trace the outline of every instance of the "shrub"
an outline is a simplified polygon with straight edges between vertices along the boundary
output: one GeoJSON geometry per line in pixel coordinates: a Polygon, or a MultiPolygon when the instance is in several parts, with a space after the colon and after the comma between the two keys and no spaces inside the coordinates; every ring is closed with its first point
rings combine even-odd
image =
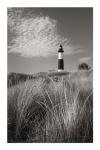
{"type": "Polygon", "coordinates": [[[89,65],[85,63],[81,63],[80,65],[79,63],[78,70],[89,70],[90,69],[89,65]]]}

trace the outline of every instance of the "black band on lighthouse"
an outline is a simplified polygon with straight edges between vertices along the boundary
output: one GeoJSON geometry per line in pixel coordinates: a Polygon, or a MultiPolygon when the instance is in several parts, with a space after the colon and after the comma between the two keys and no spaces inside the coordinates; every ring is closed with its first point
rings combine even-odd
{"type": "Polygon", "coordinates": [[[63,59],[58,59],[58,69],[60,70],[64,70],[64,63],[63,59]]]}

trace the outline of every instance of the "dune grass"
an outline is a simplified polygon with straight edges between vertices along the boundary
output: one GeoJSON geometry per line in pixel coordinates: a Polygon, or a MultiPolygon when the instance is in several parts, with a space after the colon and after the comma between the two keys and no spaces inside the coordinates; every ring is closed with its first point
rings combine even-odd
{"type": "Polygon", "coordinates": [[[23,143],[27,142],[29,143],[33,142],[38,143],[81,143],[87,142],[89,143],[93,142],[93,101],[92,76],[92,72],[86,71],[81,71],[76,73],[72,73],[69,75],[64,76],[60,75],[59,80],[54,80],[53,76],[48,76],[40,78],[27,80],[23,83],[21,82],[14,86],[10,86],[8,89],[8,142],[19,143],[17,142],[23,143]]]}

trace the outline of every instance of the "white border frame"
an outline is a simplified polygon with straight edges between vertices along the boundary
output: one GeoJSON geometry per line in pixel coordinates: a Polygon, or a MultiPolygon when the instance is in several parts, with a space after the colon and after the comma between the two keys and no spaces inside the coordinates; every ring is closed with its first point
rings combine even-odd
{"type": "Polygon", "coordinates": [[[64,148],[67,149],[78,149],[78,148],[82,150],[91,148],[91,150],[95,149],[98,147],[100,147],[99,141],[100,137],[100,122],[99,118],[100,110],[100,98],[99,93],[100,79],[99,60],[100,60],[99,56],[100,52],[99,45],[99,32],[100,24],[99,17],[100,19],[99,13],[100,15],[100,9],[99,0],[52,0],[23,0],[25,1],[17,0],[0,0],[0,149],[6,149],[11,150],[11,148],[17,150],[19,147],[20,149],[24,148],[24,150],[29,149],[40,149],[44,148],[49,149],[56,149],[60,150],[64,148]],[[94,143],[88,144],[78,144],[80,143],[74,144],[48,144],[15,144],[8,144],[7,141],[7,7],[94,7],[94,23],[95,21],[94,30],[95,30],[94,35],[94,48],[92,49],[95,49],[94,56],[94,63],[93,68],[95,69],[94,74],[94,121],[94,143]]]}

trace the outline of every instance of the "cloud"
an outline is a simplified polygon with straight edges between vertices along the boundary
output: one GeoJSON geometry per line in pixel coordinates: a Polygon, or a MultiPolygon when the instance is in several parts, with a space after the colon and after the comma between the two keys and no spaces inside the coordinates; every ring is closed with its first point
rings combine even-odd
{"type": "Polygon", "coordinates": [[[38,57],[42,56],[43,57],[52,56],[57,54],[58,46],[61,44],[63,44],[65,52],[65,55],[69,55],[71,54],[78,53],[81,51],[79,47],[71,46],[73,45],[69,44],[68,45],[69,41],[66,37],[62,37],[58,32],[57,24],[58,24],[57,20],[53,19],[48,16],[43,16],[43,14],[42,13],[38,14],[35,13],[37,12],[32,11],[32,13],[28,12],[24,17],[23,13],[25,8],[24,9],[20,8],[9,8],[8,11],[8,31],[9,29],[8,38],[8,53],[19,53],[21,56],[26,57],[38,57]]]}
{"type": "Polygon", "coordinates": [[[83,58],[79,58],[78,61],[81,62],[87,62],[92,60],[92,57],[81,57],[83,58]]]}

